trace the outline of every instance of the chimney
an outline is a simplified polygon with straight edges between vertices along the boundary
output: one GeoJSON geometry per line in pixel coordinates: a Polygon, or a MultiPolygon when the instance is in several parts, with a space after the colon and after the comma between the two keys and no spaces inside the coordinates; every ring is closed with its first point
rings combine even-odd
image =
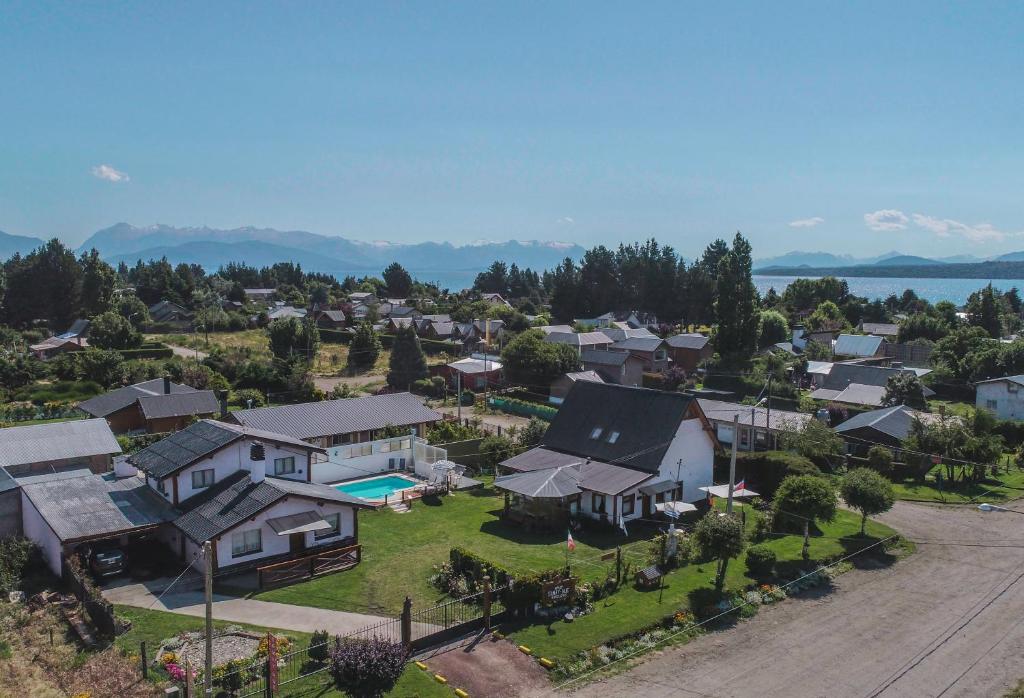
{"type": "Polygon", "coordinates": [[[253,441],[250,445],[250,464],[249,468],[250,476],[250,480],[255,483],[262,482],[265,478],[266,473],[265,458],[265,445],[258,441],[253,441]]]}
{"type": "Polygon", "coordinates": [[[164,375],[163,380],[163,390],[164,394],[171,394],[171,380],[169,375],[164,375]]]}
{"type": "Polygon", "coordinates": [[[219,392],[219,398],[220,414],[221,418],[226,418],[228,415],[228,390],[223,390],[219,392]]]}

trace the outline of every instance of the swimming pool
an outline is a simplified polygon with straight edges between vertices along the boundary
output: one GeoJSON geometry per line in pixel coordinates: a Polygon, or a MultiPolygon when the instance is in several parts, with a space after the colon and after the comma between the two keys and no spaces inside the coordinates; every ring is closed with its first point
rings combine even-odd
{"type": "Polygon", "coordinates": [[[360,498],[370,500],[381,500],[392,495],[396,492],[414,487],[418,483],[405,477],[394,475],[379,477],[335,485],[335,489],[360,498]]]}

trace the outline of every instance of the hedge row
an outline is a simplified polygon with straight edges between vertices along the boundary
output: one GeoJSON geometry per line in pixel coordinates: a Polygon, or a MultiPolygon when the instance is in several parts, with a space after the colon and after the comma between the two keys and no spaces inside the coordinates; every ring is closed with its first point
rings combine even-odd
{"type": "Polygon", "coordinates": [[[168,347],[164,346],[160,348],[144,348],[119,350],[119,352],[125,360],[142,359],[168,359],[174,356],[173,350],[168,347]]]}
{"type": "MultiPolygon", "coordinates": [[[[782,451],[764,451],[762,452],[742,452],[737,454],[736,480],[745,480],[749,487],[763,496],[771,497],[784,478],[789,475],[820,474],[820,469],[809,459],[798,454],[782,451]]],[[[715,461],[715,481],[728,480],[729,458],[723,457],[715,461]]]]}
{"type": "Polygon", "coordinates": [[[489,405],[503,411],[527,417],[535,416],[545,420],[550,421],[554,419],[558,412],[557,408],[542,405],[513,398],[501,397],[492,397],[489,401],[489,405]]]}
{"type": "MultiPolygon", "coordinates": [[[[448,341],[425,339],[421,338],[420,343],[426,355],[437,355],[443,353],[453,354],[458,352],[461,347],[456,343],[448,341]]],[[[355,333],[348,330],[339,330],[321,329],[319,333],[321,340],[326,343],[343,344],[350,344],[355,333]]],[[[382,347],[389,348],[393,345],[395,335],[378,334],[382,347]]]]}

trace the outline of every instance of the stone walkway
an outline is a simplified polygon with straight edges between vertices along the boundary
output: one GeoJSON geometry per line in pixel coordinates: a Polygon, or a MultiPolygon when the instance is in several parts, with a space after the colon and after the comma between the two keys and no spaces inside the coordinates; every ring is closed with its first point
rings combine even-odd
{"type": "MultiPolygon", "coordinates": [[[[333,635],[345,635],[389,619],[385,617],[248,599],[214,594],[213,615],[216,620],[309,633],[319,630],[326,630],[333,635]]],[[[170,592],[158,599],[160,586],[152,584],[134,583],[102,590],[104,597],[113,604],[132,606],[204,618],[205,608],[203,591],[191,590],[170,592]]]]}

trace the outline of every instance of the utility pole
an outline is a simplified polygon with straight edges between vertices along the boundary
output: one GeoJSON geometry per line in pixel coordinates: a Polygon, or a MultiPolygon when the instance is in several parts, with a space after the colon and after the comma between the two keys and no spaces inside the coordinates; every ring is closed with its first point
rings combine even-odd
{"type": "Polygon", "coordinates": [[[768,379],[768,385],[766,409],[766,443],[769,448],[777,447],[777,444],[771,444],[770,439],[772,438],[771,433],[770,421],[771,403],[772,388],[773,374],[769,374],[768,379]]]}
{"type": "Polygon", "coordinates": [[[205,656],[204,692],[207,697],[211,697],[213,693],[212,681],[213,667],[213,626],[212,609],[213,587],[213,565],[212,544],[207,540],[204,544],[205,568],[205,656]]]}
{"type": "Polygon", "coordinates": [[[456,371],[457,381],[457,417],[461,425],[462,417],[462,400],[461,377],[461,371],[456,371]]]}
{"type": "Polygon", "coordinates": [[[732,513],[737,453],[737,448],[739,436],[738,432],[739,428],[739,416],[738,412],[734,414],[733,427],[733,440],[731,452],[727,506],[727,513],[732,513]]]}

